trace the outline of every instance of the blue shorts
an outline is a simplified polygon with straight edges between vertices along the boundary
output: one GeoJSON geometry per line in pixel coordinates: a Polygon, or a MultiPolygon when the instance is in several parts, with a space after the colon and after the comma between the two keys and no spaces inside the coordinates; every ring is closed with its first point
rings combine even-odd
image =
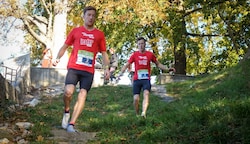
{"type": "Polygon", "coordinates": [[[151,91],[151,85],[150,80],[147,79],[143,80],[145,79],[141,80],[134,80],[133,85],[133,95],[138,94],[140,94],[142,88],[144,92],[145,89],[146,90],[151,91]]]}
{"type": "Polygon", "coordinates": [[[85,71],[73,69],[68,69],[67,75],[66,76],[65,85],[70,84],[72,84],[76,86],[77,83],[80,82],[79,85],[80,83],[80,89],[84,89],[88,92],[90,89],[92,85],[94,75],[91,73],[85,71]]]}

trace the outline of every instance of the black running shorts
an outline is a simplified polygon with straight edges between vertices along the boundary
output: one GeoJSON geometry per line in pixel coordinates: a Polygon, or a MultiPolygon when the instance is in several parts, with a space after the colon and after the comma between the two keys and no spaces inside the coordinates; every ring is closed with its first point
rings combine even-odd
{"type": "Polygon", "coordinates": [[[146,79],[142,79],[144,80],[134,80],[133,87],[133,95],[138,94],[140,94],[141,90],[142,89],[144,90],[142,91],[147,90],[150,92],[151,90],[151,85],[150,80],[146,79]]]}
{"type": "Polygon", "coordinates": [[[84,89],[88,91],[87,92],[89,91],[92,85],[94,74],[84,71],[80,70],[72,69],[68,69],[67,75],[66,76],[65,85],[70,84],[72,84],[76,86],[79,81],[80,87],[80,89],[84,89]]]}

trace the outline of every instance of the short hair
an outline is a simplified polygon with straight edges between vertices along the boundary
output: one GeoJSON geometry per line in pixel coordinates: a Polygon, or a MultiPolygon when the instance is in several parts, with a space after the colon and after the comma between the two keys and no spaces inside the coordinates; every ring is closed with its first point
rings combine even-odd
{"type": "Polygon", "coordinates": [[[143,37],[138,37],[137,40],[137,42],[141,40],[145,40],[143,41],[146,42],[146,39],[143,37]]]}
{"type": "Polygon", "coordinates": [[[90,10],[94,10],[96,13],[96,8],[92,6],[88,6],[86,7],[85,7],[83,11],[83,14],[84,16],[86,12],[90,10]]]}

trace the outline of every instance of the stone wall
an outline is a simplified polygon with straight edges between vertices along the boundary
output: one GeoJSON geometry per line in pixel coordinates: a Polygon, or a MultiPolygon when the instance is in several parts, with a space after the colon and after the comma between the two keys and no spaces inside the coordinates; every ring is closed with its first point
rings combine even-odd
{"type": "MultiPolygon", "coordinates": [[[[30,74],[31,80],[31,85],[33,88],[48,87],[56,85],[63,85],[65,81],[65,77],[67,73],[67,69],[57,68],[45,68],[35,67],[31,67],[30,71],[31,75],[30,74]]],[[[104,71],[101,69],[95,69],[95,73],[93,82],[92,87],[96,87],[100,86],[104,84],[103,75],[104,71]]]]}
{"type": "Polygon", "coordinates": [[[193,79],[195,77],[191,76],[183,75],[176,74],[172,75],[174,74],[163,73],[159,75],[158,78],[159,84],[164,84],[168,83],[181,81],[193,79]]]}

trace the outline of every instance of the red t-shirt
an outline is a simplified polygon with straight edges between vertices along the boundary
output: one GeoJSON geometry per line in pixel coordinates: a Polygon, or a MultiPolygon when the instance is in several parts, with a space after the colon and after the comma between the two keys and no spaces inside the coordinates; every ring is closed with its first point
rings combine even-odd
{"type": "Polygon", "coordinates": [[[82,26],[83,27],[79,27],[72,29],[72,30],[67,37],[65,44],[69,45],[73,45],[73,48],[68,62],[67,69],[71,68],[79,70],[83,70],[94,74],[95,57],[98,52],[106,51],[106,43],[105,36],[103,32],[97,29],[90,30],[92,31],[87,30],[82,26]]]}
{"type": "Polygon", "coordinates": [[[128,61],[131,65],[134,62],[135,67],[134,80],[143,79],[150,79],[151,67],[151,62],[152,62],[156,63],[157,61],[156,57],[153,53],[149,51],[145,51],[144,53],[139,53],[141,52],[137,51],[133,53],[128,61]]]}

